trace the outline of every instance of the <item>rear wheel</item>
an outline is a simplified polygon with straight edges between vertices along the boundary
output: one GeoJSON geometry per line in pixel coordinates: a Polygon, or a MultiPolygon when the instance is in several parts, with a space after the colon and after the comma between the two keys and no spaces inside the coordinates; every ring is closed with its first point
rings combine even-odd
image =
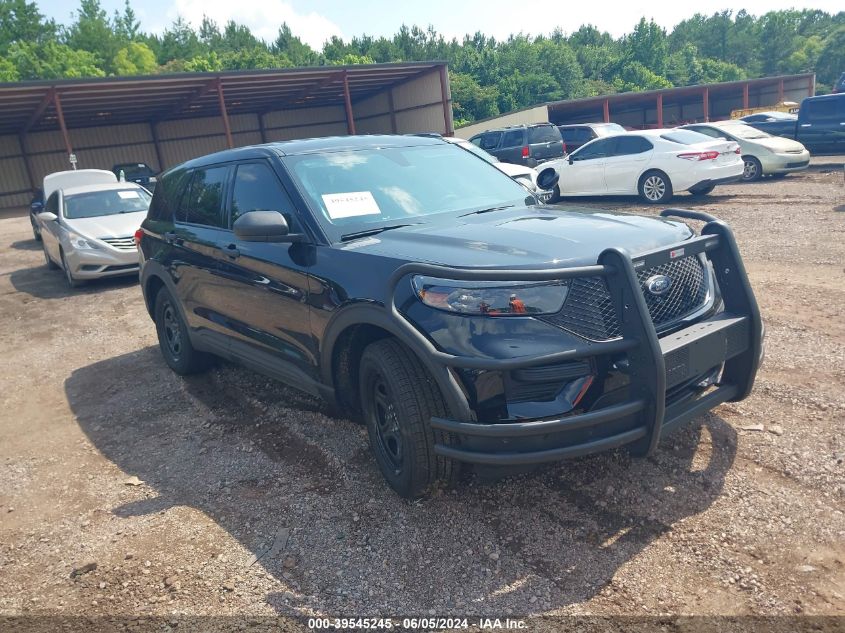
{"type": "Polygon", "coordinates": [[[42,240],[40,229],[32,216],[30,218],[34,238],[37,242],[42,240]]]}
{"type": "Polygon", "coordinates": [[[749,182],[759,180],[762,176],[762,167],[760,161],[753,156],[743,156],[744,168],[742,176],[742,181],[749,182]]]}
{"type": "Polygon", "coordinates": [[[365,420],[372,449],[379,467],[390,486],[403,498],[417,498],[436,483],[454,481],[459,473],[460,464],[436,455],[433,449],[435,442],[448,443],[448,435],[432,429],[429,423],[431,416],[444,417],[447,413],[442,396],[435,382],[412,352],[394,339],[381,339],[367,347],[362,356],[360,370],[360,390],[365,420]]]}
{"type": "Polygon", "coordinates": [[[689,191],[690,194],[694,196],[704,196],[709,194],[715,189],[715,185],[710,185],[708,186],[691,189],[689,191]]]}
{"type": "Polygon", "coordinates": [[[195,349],[190,340],[186,325],[173,298],[167,289],[163,288],[156,294],[154,311],[156,328],[161,352],[166,362],[176,374],[185,375],[198,373],[208,368],[211,361],[211,356],[195,349]]]}
{"type": "Polygon", "coordinates": [[[640,180],[638,189],[641,198],[646,202],[652,204],[656,204],[666,202],[673,197],[673,191],[671,182],[665,173],[657,171],[652,171],[644,174],[640,180]]]}

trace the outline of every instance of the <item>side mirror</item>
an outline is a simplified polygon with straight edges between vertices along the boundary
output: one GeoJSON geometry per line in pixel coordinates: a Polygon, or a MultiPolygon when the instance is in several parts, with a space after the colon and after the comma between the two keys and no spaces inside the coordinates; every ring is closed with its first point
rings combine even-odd
{"type": "Polygon", "coordinates": [[[305,234],[290,234],[286,218],[278,211],[252,211],[244,214],[235,221],[233,228],[235,236],[242,241],[255,242],[267,242],[288,243],[305,241],[305,234]]]}
{"type": "Polygon", "coordinates": [[[570,156],[569,158],[568,156],[568,164],[571,165],[574,163],[574,159],[570,156]]]}
{"type": "Polygon", "coordinates": [[[551,167],[549,167],[542,170],[537,177],[537,185],[542,190],[549,191],[554,189],[559,180],[559,175],[555,169],[551,167]]]}
{"type": "Polygon", "coordinates": [[[37,217],[42,221],[46,222],[51,221],[55,221],[58,219],[57,215],[51,212],[43,212],[39,213],[37,217]]]}

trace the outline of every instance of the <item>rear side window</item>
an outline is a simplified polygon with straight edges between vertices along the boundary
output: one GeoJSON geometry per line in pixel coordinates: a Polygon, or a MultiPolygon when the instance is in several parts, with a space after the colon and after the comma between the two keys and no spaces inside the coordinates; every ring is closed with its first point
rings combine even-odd
{"type": "Polygon", "coordinates": [[[540,126],[529,128],[529,144],[539,143],[560,142],[562,139],[560,133],[556,127],[550,125],[546,126],[540,126]]]}
{"type": "Polygon", "coordinates": [[[839,112],[837,106],[837,102],[845,103],[845,99],[821,99],[819,100],[809,100],[805,102],[803,106],[806,110],[806,119],[813,121],[833,120],[841,117],[845,112],[839,112]]]}
{"type": "Polygon", "coordinates": [[[229,172],[229,166],[196,169],[191,174],[189,187],[180,205],[179,218],[183,222],[221,228],[226,226],[223,216],[223,204],[226,182],[229,172]]]}
{"type": "Polygon", "coordinates": [[[614,155],[631,155],[638,154],[649,151],[653,148],[652,144],[645,138],[638,136],[621,136],[615,137],[616,143],[614,155]]]}
{"type": "Polygon", "coordinates": [[[505,148],[523,146],[523,130],[512,130],[504,133],[501,145],[501,147],[505,148]]]}
{"type": "Polygon", "coordinates": [[[493,132],[489,133],[484,133],[481,137],[480,147],[486,150],[493,149],[497,147],[501,138],[502,134],[501,132],[493,132]]]}
{"type": "Polygon", "coordinates": [[[275,173],[266,163],[246,163],[238,166],[234,181],[231,206],[231,220],[232,224],[242,215],[251,211],[263,210],[283,213],[289,216],[292,206],[275,173]]]}
{"type": "Polygon", "coordinates": [[[559,130],[564,141],[568,144],[583,144],[592,139],[592,135],[589,129],[585,128],[565,128],[559,130]]]}
{"type": "Polygon", "coordinates": [[[188,173],[183,170],[175,172],[171,172],[158,183],[154,191],[152,200],[148,214],[148,219],[159,221],[173,221],[176,209],[179,207],[179,201],[183,197],[185,186],[188,181],[188,173]]]}

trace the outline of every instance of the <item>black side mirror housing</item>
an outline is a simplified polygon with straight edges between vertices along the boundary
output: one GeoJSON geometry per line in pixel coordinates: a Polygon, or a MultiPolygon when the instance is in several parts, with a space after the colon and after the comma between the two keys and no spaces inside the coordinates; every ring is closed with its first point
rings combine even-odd
{"type": "Polygon", "coordinates": [[[574,159],[571,157],[568,158],[568,162],[571,166],[574,163],[574,159]]]}
{"type": "Polygon", "coordinates": [[[286,219],[281,212],[273,211],[250,211],[240,216],[234,223],[233,228],[235,236],[240,240],[251,242],[265,242],[288,243],[305,241],[306,237],[302,234],[290,233],[286,219]]]}
{"type": "Polygon", "coordinates": [[[547,167],[540,172],[537,178],[537,186],[542,190],[549,191],[554,189],[559,180],[559,175],[555,169],[551,167],[547,167]]]}

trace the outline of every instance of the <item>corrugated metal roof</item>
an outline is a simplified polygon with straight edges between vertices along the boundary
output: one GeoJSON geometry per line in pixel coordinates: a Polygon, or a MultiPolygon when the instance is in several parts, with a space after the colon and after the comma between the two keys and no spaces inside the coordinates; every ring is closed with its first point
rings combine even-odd
{"type": "Polygon", "coordinates": [[[57,128],[56,95],[68,128],[73,128],[214,116],[221,114],[217,85],[221,85],[229,115],[267,112],[276,110],[344,104],[343,78],[346,74],[352,101],[356,102],[444,66],[446,62],[409,62],[401,63],[222,72],[218,73],[179,73],[151,76],[0,83],[0,135],[57,128]]]}

